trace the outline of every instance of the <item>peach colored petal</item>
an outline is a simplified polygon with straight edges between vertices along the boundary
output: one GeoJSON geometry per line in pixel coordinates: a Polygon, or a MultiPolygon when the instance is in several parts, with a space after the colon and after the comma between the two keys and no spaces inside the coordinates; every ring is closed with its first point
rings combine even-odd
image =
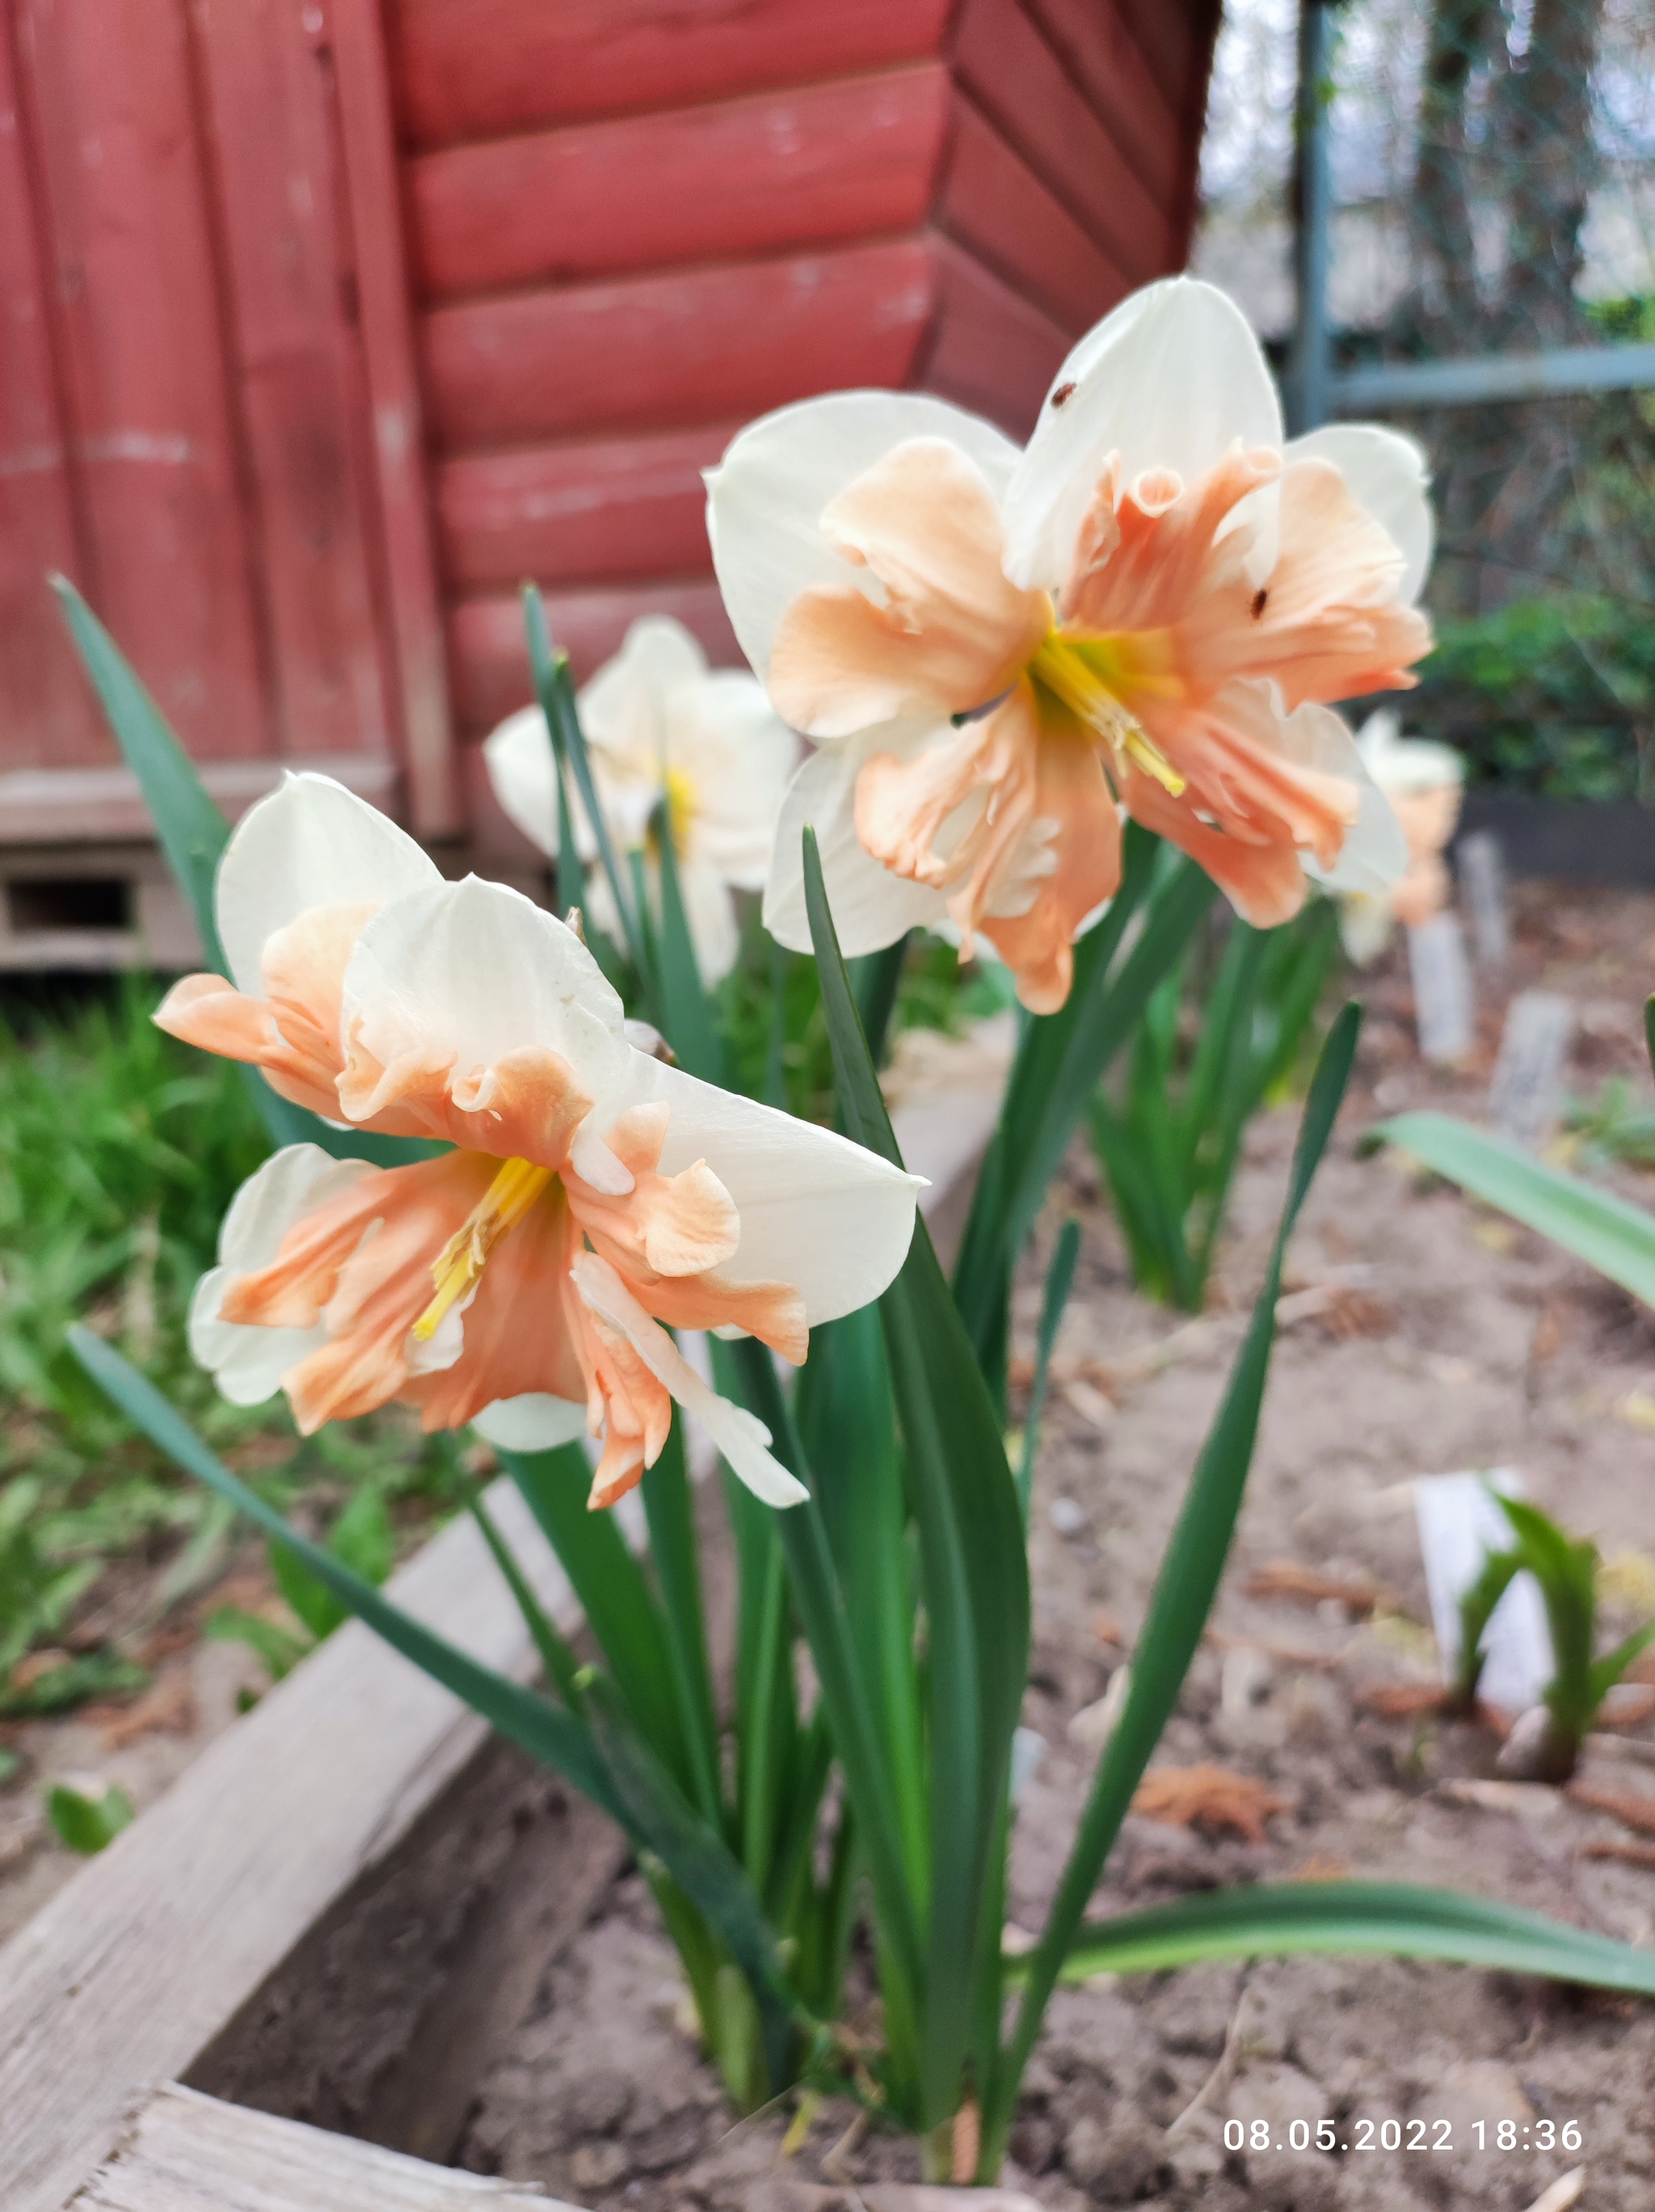
{"type": "Polygon", "coordinates": [[[1252,842],[1281,843],[1312,851],[1324,867],[1333,867],[1361,805],[1356,781],[1294,763],[1278,748],[1275,713],[1267,688],[1246,683],[1226,690],[1202,708],[1177,709],[1144,702],[1144,721],[1157,743],[1188,787],[1177,805],[1211,817],[1225,832],[1252,842]]]}
{"type": "Polygon", "coordinates": [[[278,1026],[275,1012],[266,1001],[245,995],[221,976],[202,972],[185,977],[171,988],[153,1018],[159,1027],[184,1042],[221,1056],[259,1066],[282,1097],[335,1120],[340,1112],[335,1085],[336,1067],[294,1049],[278,1026]]]}
{"type": "Polygon", "coordinates": [[[1167,630],[1203,616],[1220,594],[1226,623],[1246,613],[1252,598],[1244,567],[1254,535],[1243,521],[1220,536],[1242,500],[1276,479],[1282,469],[1278,454],[1243,447],[1239,440],[1206,476],[1186,487],[1167,471],[1155,471],[1121,493],[1116,458],[1108,462],[1077,541],[1076,563],[1062,595],[1064,626],[1106,632],[1167,630]]]}
{"type": "Polygon", "coordinates": [[[358,1126],[389,1132],[422,1134],[500,1158],[517,1157],[556,1170],[566,1163],[576,1131],[593,1104],[561,1056],[543,1047],[525,1047],[509,1053],[487,1068],[458,1073],[450,1056],[436,1047],[403,1054],[389,1066],[381,1064],[355,1036],[349,1042],[347,1063],[338,1083],[339,1107],[358,1126]]]}
{"type": "Polygon", "coordinates": [[[1446,908],[1451,888],[1446,866],[1439,853],[1416,854],[1391,891],[1391,908],[1397,919],[1408,927],[1417,927],[1446,908]]]}
{"type": "Polygon", "coordinates": [[[1056,821],[1055,870],[1040,882],[1032,906],[1020,916],[986,919],[982,929],[1014,973],[1021,1003],[1036,1013],[1054,1012],[1065,1003],[1073,977],[1073,938],[1079,925],[1119,887],[1120,830],[1116,803],[1088,736],[1065,716],[1058,726],[1042,726],[1039,742],[1036,818],[1056,821]]]}
{"type": "Polygon", "coordinates": [[[670,1178],[659,1175],[657,1167],[669,1123],[670,1108],[659,1102],[628,1110],[606,1134],[605,1142],[634,1177],[634,1189],[619,1197],[597,1192],[574,1176],[568,1180],[569,1201],[575,1217],[599,1249],[623,1273],[674,1278],[699,1274],[734,1256],[740,1242],[740,1218],[729,1194],[703,1158],[670,1178]]]}
{"type": "Polygon", "coordinates": [[[1035,817],[1039,719],[1033,687],[1024,680],[996,711],[943,738],[906,763],[884,753],[867,762],[858,775],[855,793],[855,823],[861,844],[893,872],[946,893],[949,914],[967,939],[992,908],[1035,817]]]}
{"type": "Polygon", "coordinates": [[[1052,622],[1049,599],[1011,585],[1002,569],[1003,539],[997,504],[981,471],[959,448],[941,439],[918,439],[898,447],[833,500],[821,517],[822,530],[849,563],[867,567],[884,590],[885,604],[878,606],[853,586],[817,586],[802,592],[784,614],[769,662],[767,685],[773,705],[793,727],[821,738],[843,737],[918,707],[963,712],[985,703],[1010,685],[1052,622]]]}
{"type": "Polygon", "coordinates": [[[1230,834],[1203,821],[1187,799],[1173,799],[1157,781],[1129,765],[1123,774],[1123,797],[1133,817],[1188,854],[1205,870],[1245,920],[1262,929],[1291,919],[1301,908],[1309,888],[1293,842],[1268,842],[1254,835],[1230,834]]]}

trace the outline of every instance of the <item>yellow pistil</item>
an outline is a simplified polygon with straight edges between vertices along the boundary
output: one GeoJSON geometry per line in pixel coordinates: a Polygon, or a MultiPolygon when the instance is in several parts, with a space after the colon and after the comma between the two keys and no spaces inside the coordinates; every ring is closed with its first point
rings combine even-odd
{"type": "Polygon", "coordinates": [[[553,1178],[555,1171],[516,1157],[503,1163],[481,1200],[431,1267],[435,1295],[413,1326],[414,1337],[429,1342],[446,1316],[477,1284],[493,1248],[524,1217],[553,1178]]]}
{"type": "Polygon", "coordinates": [[[1029,673],[1122,757],[1128,758],[1177,798],[1186,784],[1118,695],[1131,690],[1165,696],[1177,696],[1177,678],[1157,667],[1152,641],[1100,635],[1071,637],[1054,628],[1038,647],[1029,665],[1029,673]]]}
{"type": "Polygon", "coordinates": [[[664,772],[663,781],[674,851],[680,855],[684,852],[691,824],[699,809],[698,795],[694,781],[685,771],[677,767],[667,767],[664,772]]]}

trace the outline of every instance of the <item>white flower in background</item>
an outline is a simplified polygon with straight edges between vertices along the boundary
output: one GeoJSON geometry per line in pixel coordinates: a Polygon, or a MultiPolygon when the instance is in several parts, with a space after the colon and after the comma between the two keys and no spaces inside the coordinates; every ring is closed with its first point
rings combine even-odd
{"type": "Polygon", "coordinates": [[[834,1133],[700,1082],[634,1049],[623,1035],[621,1003],[573,932],[515,891],[474,878],[449,884],[413,840],[335,781],[294,775],[243,817],[225,852],[215,887],[218,924],[233,979],[197,974],[174,986],[155,1018],[185,1042],[260,1066],[283,1097],[365,1129],[448,1139],[453,1151],[389,1171],[301,1144],[278,1152],[240,1189],[222,1225],[219,1265],[200,1282],[191,1310],[191,1346],[232,1403],[256,1404],[284,1389],[302,1431],[399,1400],[419,1409],[427,1431],[468,1424],[506,1447],[542,1449],[588,1430],[604,1439],[591,1503],[605,1506],[635,1484],[665,1443],[674,1400],[700,1418],[737,1474],[767,1503],[794,1504],[805,1493],[770,1455],[763,1425],[712,1390],[676,1350],[669,1327],[750,1334],[796,1364],[806,1356],[809,1328],[866,1304],[893,1279],[912,1238],[916,1180],[834,1133]]]}
{"type": "Polygon", "coordinates": [[[1408,844],[1408,865],[1399,879],[1387,888],[1348,893],[1340,901],[1341,936],[1349,957],[1361,965],[1367,965],[1384,949],[1397,921],[1409,927],[1419,926],[1446,906],[1451,888],[1444,854],[1457,826],[1462,800],[1465,764],[1462,754],[1440,742],[1402,738],[1397,713],[1386,708],[1371,715],[1357,733],[1356,743],[1366,769],[1391,805],[1408,844]]]}
{"type": "Polygon", "coordinates": [[[1070,989],[1072,941],[1118,887],[1121,807],[1195,856],[1249,921],[1267,927],[1295,913],[1312,878],[1337,886],[1381,885],[1402,871],[1403,839],[1330,701],[1400,685],[1430,641],[1417,599],[1433,544],[1423,457],[1411,441],[1379,427],[1340,424],[1288,442],[1264,356],[1237,308],[1210,285],[1178,277],[1136,294],[1079,343],[1058,372],[1027,452],[948,402],[906,392],[840,392],[786,408],[744,429],[709,478],[709,526],[718,579],[737,635],[779,714],[820,746],[798,772],[783,809],[764,917],[780,943],[806,947],[799,832],[814,823],[843,950],[864,953],[943,917],[996,943],[1031,1009],[1053,1011],[1070,989]]]}
{"type": "MultiPolygon", "coordinates": [[[[618,853],[642,850],[652,895],[658,902],[658,864],[651,851],[651,817],[664,797],[667,803],[682,893],[701,978],[711,986],[731,970],[740,946],[732,890],[761,890],[767,878],[778,815],[797,757],[797,742],[771,708],[761,684],[747,672],[710,671],[697,641],[669,617],[649,617],[634,623],[619,654],[603,666],[579,693],[578,705],[591,760],[595,789],[618,853]]],[[[537,704],[509,717],[485,741],[485,758],[496,798],[516,827],[555,859],[559,821],[553,756],[543,716],[537,704]]],[[[620,921],[601,868],[593,868],[587,885],[588,912],[601,928],[618,936],[620,921]]],[[[584,860],[595,860],[597,842],[576,793],[577,839],[584,860]]]]}

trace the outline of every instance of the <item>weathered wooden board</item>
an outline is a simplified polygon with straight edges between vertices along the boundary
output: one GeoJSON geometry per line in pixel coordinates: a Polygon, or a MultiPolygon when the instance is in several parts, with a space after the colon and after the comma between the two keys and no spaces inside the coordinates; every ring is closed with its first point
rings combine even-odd
{"type": "MultiPolygon", "coordinates": [[[[485,1724],[358,1624],[351,1622],[209,1748],[165,1796],[59,1892],[0,1952],[0,2197],[7,2212],[57,2212],[117,2142],[137,2095],[187,2065],[362,1868],[382,1856],[481,1742],[485,1724]]],[[[488,1663],[527,1679],[534,1652],[501,1579],[471,1522],[454,1522],[395,1577],[391,1593],[407,1609],[488,1663]]],[[[579,1619],[566,1579],[510,1483],[498,1484],[489,1501],[545,1603],[572,1630],[579,1619]]]]}
{"type": "Polygon", "coordinates": [[[436,493],[444,569],[451,586],[464,591],[512,586],[530,576],[548,586],[582,580],[692,574],[710,567],[705,520],[706,494],[701,471],[715,465],[741,424],[734,421],[696,429],[463,455],[439,465],[436,493]]]}
{"type": "MultiPolygon", "coordinates": [[[[665,613],[686,624],[717,665],[741,665],[741,657],[716,583],[710,575],[549,592],[546,609],[552,635],[569,653],[579,681],[617,650],[631,623],[647,613],[665,613]]],[[[448,647],[453,673],[456,720],[467,733],[483,734],[505,715],[530,702],[530,694],[521,605],[515,594],[463,599],[451,611],[448,647]]]]}
{"type": "Polygon", "coordinates": [[[1121,9],[1113,0],[1023,0],[1026,8],[1141,179],[1164,208],[1180,198],[1184,160],[1183,137],[1187,123],[1187,100],[1172,102],[1149,65],[1121,9]]]}
{"type": "Polygon", "coordinates": [[[938,200],[937,219],[943,228],[1006,283],[1076,336],[1131,288],[1117,264],[967,97],[956,96],[948,166],[938,200]]]}
{"type": "Polygon", "coordinates": [[[366,2143],[209,2098],[176,2084],[167,2084],[144,2106],[114,2154],[74,2198],[74,2212],[560,2212],[558,2201],[497,2180],[437,2166],[366,2143]]]}
{"type": "Polygon", "coordinates": [[[400,113],[411,143],[422,148],[606,114],[689,104],[778,84],[800,83],[931,57],[940,49],[953,0],[398,0],[391,24],[400,113]]]}
{"type": "MultiPolygon", "coordinates": [[[[154,823],[135,775],[123,767],[22,770],[0,775],[0,817],[7,842],[27,845],[105,840],[147,841],[154,823]]],[[[203,765],[203,781],[221,806],[233,818],[264,793],[275,788],[285,770],[309,769],[329,775],[389,812],[396,814],[399,772],[394,761],[378,752],[209,762],[203,765]]]]}
{"type": "Polygon", "coordinates": [[[391,746],[392,726],[381,660],[366,520],[371,502],[371,463],[363,436],[360,349],[340,279],[342,199],[331,82],[319,11],[229,0],[202,0],[194,11],[205,120],[223,226],[227,348],[242,416],[250,491],[247,526],[260,567],[270,626],[270,678],[282,750],[313,753],[391,746]]]}
{"type": "Polygon", "coordinates": [[[749,416],[821,390],[859,384],[900,385],[906,381],[934,306],[932,258],[925,243],[917,240],[858,246],[806,257],[712,265],[439,307],[423,319],[423,342],[434,430],[446,446],[476,445],[724,420],[749,416]]]}
{"type": "Polygon", "coordinates": [[[733,100],[454,147],[411,161],[407,169],[416,277],[427,301],[519,287],[573,283],[616,272],[785,252],[916,228],[925,217],[943,144],[951,82],[945,67],[932,64],[733,100]]]}
{"type": "Polygon", "coordinates": [[[376,0],[330,0],[330,17],[352,244],[354,289],[360,314],[408,789],[409,825],[419,834],[434,838],[462,827],[426,462],[425,440],[401,206],[401,189],[382,15],[376,0]]]}
{"type": "Polygon", "coordinates": [[[276,750],[264,684],[265,649],[252,575],[215,276],[215,252],[195,106],[188,31],[182,0],[125,0],[112,9],[92,0],[14,0],[20,55],[39,129],[39,177],[33,201],[46,227],[62,356],[64,397],[97,557],[100,610],[191,748],[204,759],[276,750]]]}
{"type": "Polygon", "coordinates": [[[1015,0],[964,0],[955,31],[954,69],[963,87],[1136,285],[1173,267],[1171,212],[1149,192],[1054,50],[1015,0]]]}
{"type": "Polygon", "coordinates": [[[7,726],[6,758],[15,766],[107,759],[112,752],[69,642],[53,617],[44,576],[52,570],[74,571],[84,565],[52,344],[51,309],[26,150],[26,125],[15,47],[15,20],[9,9],[0,9],[0,703],[7,726]]]}

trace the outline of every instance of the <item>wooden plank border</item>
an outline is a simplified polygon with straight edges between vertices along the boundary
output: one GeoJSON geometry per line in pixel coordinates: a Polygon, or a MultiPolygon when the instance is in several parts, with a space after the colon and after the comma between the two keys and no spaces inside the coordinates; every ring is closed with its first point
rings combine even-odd
{"type": "MultiPolygon", "coordinates": [[[[385,1857],[482,1745],[487,1725],[359,1623],[350,1621],[205,1751],[105,1852],[88,1863],[0,1951],[0,2202],[8,2212],[63,2212],[81,2190],[83,2212],[309,2212],[372,2205],[402,2212],[471,2212],[464,2196],[394,2194],[395,2172],[352,2164],[361,2146],[324,2136],[331,2162],[312,2172],[339,2176],[343,2194],[298,2196],[187,2193],[176,2162],[149,2160],[162,2180],[120,2195],[153,2146],[185,2131],[261,2158],[259,2130],[293,2128],[170,2087],[357,1875],[385,1857]]],[[[474,1522],[454,1521],[393,1577],[388,1594],[408,1611],[484,1662],[526,1680],[536,1670],[533,1646],[474,1522]]],[[[921,1210],[943,1230],[976,1173],[997,1110],[997,1092],[962,1090],[958,1115],[899,1116],[913,1171],[931,1177],[921,1210]]],[[[489,1490],[488,1505],[537,1593],[566,1635],[577,1633],[582,1615],[567,1579],[513,1486],[504,1477],[489,1490]]],[[[629,1542],[640,1547],[646,1536],[635,1493],[619,1514],[629,1542]]],[[[299,2158],[303,2129],[281,2141],[299,2158]]],[[[534,2201],[507,2194],[505,2209],[534,2201]]]]}

